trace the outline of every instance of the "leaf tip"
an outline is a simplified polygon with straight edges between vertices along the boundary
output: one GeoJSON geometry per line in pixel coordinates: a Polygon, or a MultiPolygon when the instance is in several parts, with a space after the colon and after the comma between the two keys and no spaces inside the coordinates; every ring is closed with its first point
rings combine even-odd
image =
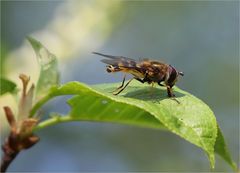
{"type": "Polygon", "coordinates": [[[32,37],[30,36],[26,36],[26,38],[29,42],[35,51],[37,51],[41,49],[42,45],[41,43],[32,37]]]}

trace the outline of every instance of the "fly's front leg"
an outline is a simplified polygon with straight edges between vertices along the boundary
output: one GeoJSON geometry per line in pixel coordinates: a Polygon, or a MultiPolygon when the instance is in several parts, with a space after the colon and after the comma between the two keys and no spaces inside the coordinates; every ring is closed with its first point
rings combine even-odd
{"type": "Polygon", "coordinates": [[[168,86],[167,86],[168,97],[172,98],[174,100],[179,104],[181,103],[176,99],[174,93],[173,95],[172,87],[168,86]]]}
{"type": "Polygon", "coordinates": [[[168,86],[167,85],[167,89],[168,97],[175,97],[174,93],[173,95],[172,87],[168,86]]]}

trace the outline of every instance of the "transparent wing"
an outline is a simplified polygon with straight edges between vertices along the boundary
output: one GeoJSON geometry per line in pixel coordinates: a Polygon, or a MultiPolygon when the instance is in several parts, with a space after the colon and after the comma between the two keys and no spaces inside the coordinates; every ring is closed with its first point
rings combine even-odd
{"type": "Polygon", "coordinates": [[[93,52],[93,54],[95,54],[109,58],[110,59],[102,59],[101,61],[106,64],[122,67],[129,68],[136,68],[136,64],[137,64],[136,60],[129,58],[121,56],[116,56],[108,55],[96,52],[93,52]]]}

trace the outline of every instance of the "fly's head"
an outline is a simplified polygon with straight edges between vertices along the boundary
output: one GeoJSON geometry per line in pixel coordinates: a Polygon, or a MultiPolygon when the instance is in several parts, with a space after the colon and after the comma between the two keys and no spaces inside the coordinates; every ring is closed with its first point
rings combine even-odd
{"type": "Polygon", "coordinates": [[[165,82],[168,86],[173,87],[177,81],[179,76],[184,76],[184,73],[176,70],[176,68],[170,65],[169,64],[168,73],[168,77],[165,82]]]}

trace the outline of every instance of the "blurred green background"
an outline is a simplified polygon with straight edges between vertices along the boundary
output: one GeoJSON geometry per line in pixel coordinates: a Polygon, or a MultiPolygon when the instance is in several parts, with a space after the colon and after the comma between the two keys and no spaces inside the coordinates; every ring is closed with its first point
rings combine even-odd
{"type": "MultiPolygon", "coordinates": [[[[184,77],[176,84],[181,88],[195,95],[207,103],[213,110],[222,130],[234,160],[239,164],[239,1],[233,1],[201,1],[145,1],[97,1],[1,1],[1,47],[4,53],[1,57],[6,63],[1,67],[7,77],[17,82],[16,76],[22,70],[19,66],[26,66],[23,71],[30,75],[37,70],[31,62],[36,60],[30,46],[25,40],[26,35],[31,35],[42,42],[52,52],[58,56],[62,83],[74,80],[92,84],[122,81],[122,74],[116,74],[112,75],[105,72],[105,67],[97,56],[90,54],[94,51],[115,55],[121,55],[137,59],[141,57],[164,60],[185,73],[184,77]]],[[[175,135],[168,132],[114,124],[82,122],[61,124],[47,128],[37,133],[41,138],[41,142],[27,152],[22,152],[12,164],[8,171],[18,171],[22,172],[31,171],[97,171],[101,172],[110,171],[190,171],[209,171],[209,164],[206,155],[198,148],[175,135]]],[[[69,109],[65,102],[67,97],[52,100],[44,109],[45,113],[54,112],[67,113],[69,109]]],[[[231,171],[230,167],[217,155],[215,171],[231,171]]]]}

